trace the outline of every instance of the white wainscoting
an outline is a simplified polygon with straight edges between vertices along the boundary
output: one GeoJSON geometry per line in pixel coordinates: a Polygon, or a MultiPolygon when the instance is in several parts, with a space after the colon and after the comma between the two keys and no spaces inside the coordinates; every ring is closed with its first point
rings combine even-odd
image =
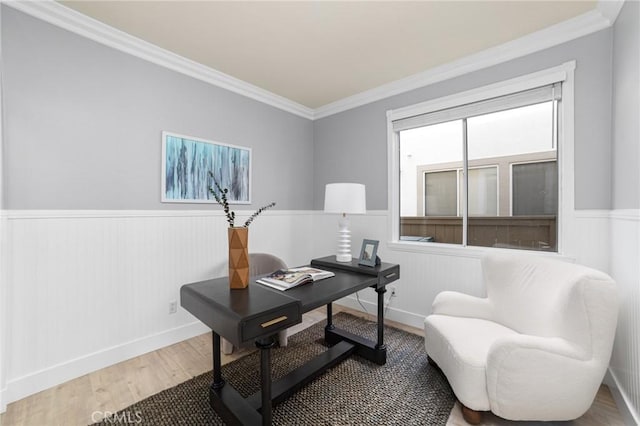
{"type": "MultiPolygon", "coordinates": [[[[6,224],[6,215],[0,209],[0,413],[5,412],[7,401],[6,374],[7,344],[6,337],[9,326],[9,319],[6,308],[7,304],[8,279],[6,258],[7,248],[7,239],[6,232],[8,228],[6,224]]],[[[0,146],[1,144],[1,135],[0,137],[0,146]]],[[[0,193],[3,191],[0,187],[0,193]]]]}
{"type": "Polygon", "coordinates": [[[640,210],[613,210],[610,216],[611,250],[611,268],[610,273],[619,286],[621,303],[616,336],[610,367],[610,373],[614,382],[612,388],[613,394],[628,424],[640,424],[640,210]]]}
{"type": "MultiPolygon", "coordinates": [[[[3,405],[89,372],[207,331],[205,327],[180,307],[177,314],[169,315],[169,301],[179,300],[179,288],[182,284],[226,274],[226,223],[220,211],[5,211],[4,215],[2,271],[6,325],[5,336],[3,405]]],[[[578,262],[612,273],[624,289],[625,304],[612,364],[612,375],[630,407],[637,407],[638,371],[638,311],[638,242],[640,238],[637,215],[604,211],[576,211],[573,222],[573,236],[567,245],[572,251],[565,254],[578,262]]],[[[485,294],[480,275],[479,250],[447,250],[440,253],[393,249],[388,246],[388,215],[386,211],[371,211],[366,215],[351,217],[352,253],[357,257],[363,238],[380,240],[379,255],[384,261],[401,264],[401,279],[392,285],[397,289],[395,298],[384,297],[389,302],[386,317],[421,329],[435,297],[442,290],[454,290],[481,296],[485,294]]],[[[315,211],[268,211],[250,226],[250,252],[273,252],[291,265],[305,264],[311,258],[334,253],[337,241],[337,216],[315,211]]],[[[359,292],[360,304],[355,296],[342,299],[341,304],[375,313],[376,292],[368,289],[359,292]]]]}
{"type": "Polygon", "coordinates": [[[609,250],[611,242],[610,227],[610,212],[606,210],[579,210],[575,212],[572,230],[572,235],[568,243],[568,250],[567,255],[575,259],[578,263],[609,273],[610,271],[610,255],[609,250]]]}
{"type": "MultiPolygon", "coordinates": [[[[3,261],[6,299],[3,303],[8,324],[5,337],[6,388],[3,394],[3,405],[84,374],[207,331],[206,327],[180,307],[176,314],[169,314],[169,302],[179,300],[179,288],[183,284],[226,274],[227,250],[226,222],[220,211],[7,211],[3,234],[7,248],[3,261]]],[[[310,234],[313,211],[268,211],[250,226],[250,252],[269,251],[293,265],[309,262],[312,244],[310,234]]]]}
{"type": "MultiPolygon", "coordinates": [[[[380,241],[378,254],[386,262],[401,264],[401,279],[395,284],[397,294],[388,304],[387,317],[394,320],[417,327],[422,328],[424,317],[430,313],[433,300],[438,293],[445,290],[452,290],[480,296],[486,294],[481,280],[480,257],[485,250],[480,248],[434,250],[427,252],[398,249],[396,244],[391,249],[388,244],[388,215],[386,211],[370,211],[364,216],[351,216],[352,244],[352,251],[355,257],[359,254],[361,243],[364,238],[380,241]]],[[[607,211],[577,211],[573,221],[572,232],[575,236],[566,245],[571,250],[563,254],[577,262],[608,272],[608,245],[609,219],[607,211]]],[[[314,256],[335,252],[337,241],[337,216],[318,214],[314,220],[315,235],[314,256]],[[332,240],[329,235],[336,236],[332,240]]],[[[346,305],[361,310],[360,303],[370,312],[375,312],[376,293],[370,289],[359,293],[360,304],[355,296],[345,298],[340,302],[346,305]]]]}

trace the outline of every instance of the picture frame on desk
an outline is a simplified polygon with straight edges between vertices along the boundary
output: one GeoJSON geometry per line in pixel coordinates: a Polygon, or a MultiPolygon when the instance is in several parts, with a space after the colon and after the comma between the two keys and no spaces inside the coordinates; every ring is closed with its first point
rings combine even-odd
{"type": "Polygon", "coordinates": [[[364,239],[362,245],[358,262],[359,265],[367,266],[371,267],[375,267],[377,263],[377,253],[379,241],[375,240],[364,239]]]}

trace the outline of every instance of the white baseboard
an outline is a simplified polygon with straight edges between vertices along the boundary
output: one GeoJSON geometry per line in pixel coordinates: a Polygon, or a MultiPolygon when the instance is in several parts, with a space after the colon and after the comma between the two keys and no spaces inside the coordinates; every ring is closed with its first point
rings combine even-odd
{"type": "MultiPolygon", "coordinates": [[[[421,315],[402,310],[389,306],[384,316],[387,319],[392,320],[407,325],[421,329],[423,329],[425,317],[421,315]]],[[[355,296],[348,296],[335,302],[336,304],[351,308],[359,311],[364,312],[357,300],[355,296]]],[[[377,303],[366,301],[361,299],[360,301],[365,307],[368,313],[375,315],[377,314],[377,303]]]]}
{"type": "Polygon", "coordinates": [[[2,412],[6,409],[7,404],[78,377],[118,363],[208,332],[211,330],[199,321],[195,321],[191,323],[118,345],[55,365],[51,367],[8,381],[7,386],[1,394],[2,412]]]}
{"type": "Polygon", "coordinates": [[[619,382],[614,373],[608,368],[603,381],[609,388],[618,409],[626,425],[640,425],[640,415],[634,408],[629,398],[624,391],[622,391],[619,385],[619,382]]]}

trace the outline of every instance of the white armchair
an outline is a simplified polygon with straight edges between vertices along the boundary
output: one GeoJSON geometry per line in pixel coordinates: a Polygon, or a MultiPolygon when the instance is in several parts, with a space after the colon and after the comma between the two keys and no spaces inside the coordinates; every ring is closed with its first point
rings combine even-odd
{"type": "Polygon", "coordinates": [[[487,298],[480,298],[449,291],[441,292],[433,302],[433,313],[425,319],[425,345],[428,356],[444,373],[461,404],[465,421],[474,424],[481,422],[481,411],[491,411],[501,417],[512,420],[570,420],[582,416],[591,405],[609,364],[618,315],[618,296],[615,283],[607,274],[586,267],[540,256],[517,254],[489,254],[481,260],[487,298]]]}

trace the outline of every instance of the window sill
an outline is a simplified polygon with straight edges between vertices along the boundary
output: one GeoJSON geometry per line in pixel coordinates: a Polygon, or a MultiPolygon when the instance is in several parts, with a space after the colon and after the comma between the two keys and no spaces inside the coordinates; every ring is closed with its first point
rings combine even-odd
{"type": "Polygon", "coordinates": [[[421,253],[445,256],[476,258],[480,258],[488,253],[499,253],[514,254],[518,253],[564,260],[574,262],[574,258],[554,252],[527,250],[522,250],[501,248],[487,247],[466,246],[451,244],[423,242],[397,241],[387,241],[387,246],[390,250],[401,252],[421,253]]]}

